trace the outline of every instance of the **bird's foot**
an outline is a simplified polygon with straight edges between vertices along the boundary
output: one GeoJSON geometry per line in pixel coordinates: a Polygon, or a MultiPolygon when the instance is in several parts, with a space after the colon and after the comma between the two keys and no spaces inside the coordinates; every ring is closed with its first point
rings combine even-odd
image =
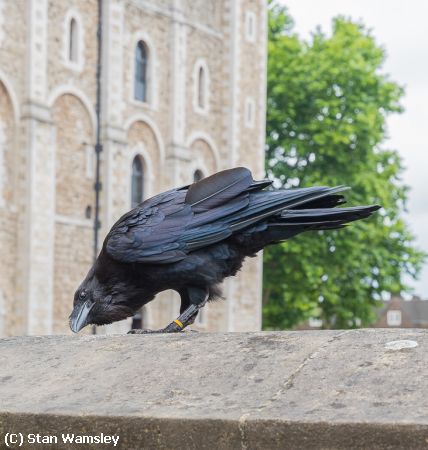
{"type": "Polygon", "coordinates": [[[142,334],[165,333],[172,333],[183,332],[186,326],[193,323],[201,306],[206,303],[204,302],[199,305],[191,304],[179,317],[169,324],[164,328],[158,330],[142,329],[131,329],[127,334],[142,334]]]}
{"type": "Polygon", "coordinates": [[[160,333],[164,330],[159,330],[141,329],[132,329],[126,334],[149,334],[156,333],[160,333]]]}
{"type": "Polygon", "coordinates": [[[183,330],[179,329],[172,329],[168,327],[167,327],[160,329],[156,330],[144,329],[132,329],[126,334],[155,334],[166,333],[179,332],[183,330]]]}

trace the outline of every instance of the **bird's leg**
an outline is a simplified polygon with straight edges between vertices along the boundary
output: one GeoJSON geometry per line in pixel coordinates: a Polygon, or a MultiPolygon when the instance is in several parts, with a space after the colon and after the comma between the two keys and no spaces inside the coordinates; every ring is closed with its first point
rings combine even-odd
{"type": "Polygon", "coordinates": [[[191,304],[180,316],[164,328],[159,330],[137,329],[133,329],[128,332],[128,334],[138,334],[161,333],[171,333],[183,331],[186,326],[191,325],[194,321],[199,310],[203,305],[197,305],[191,304]]]}
{"type": "Polygon", "coordinates": [[[156,330],[150,330],[134,329],[129,331],[128,334],[137,334],[160,333],[173,333],[182,331],[187,326],[193,323],[200,309],[206,304],[209,294],[207,289],[195,288],[191,287],[186,289],[185,292],[180,292],[182,299],[181,313],[178,318],[162,329],[156,330]]]}
{"type": "Polygon", "coordinates": [[[181,314],[178,318],[165,327],[164,332],[177,332],[182,331],[186,327],[194,322],[199,310],[207,303],[209,292],[207,288],[189,287],[180,292],[182,302],[180,310],[181,314]]]}

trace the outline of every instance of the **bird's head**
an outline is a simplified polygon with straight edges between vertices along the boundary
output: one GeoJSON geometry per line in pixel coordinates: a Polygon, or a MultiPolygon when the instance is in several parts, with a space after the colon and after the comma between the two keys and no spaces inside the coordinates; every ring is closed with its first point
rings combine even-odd
{"type": "Polygon", "coordinates": [[[86,278],[75,292],[73,310],[69,318],[70,327],[72,331],[76,333],[86,326],[91,324],[98,325],[103,325],[125,319],[134,315],[138,308],[134,308],[126,294],[126,288],[119,283],[106,285],[100,282],[94,274],[90,272],[86,278]]]}

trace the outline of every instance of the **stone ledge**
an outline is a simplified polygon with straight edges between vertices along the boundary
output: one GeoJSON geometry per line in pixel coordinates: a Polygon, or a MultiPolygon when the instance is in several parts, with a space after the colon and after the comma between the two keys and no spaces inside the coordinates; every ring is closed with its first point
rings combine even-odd
{"type": "MultiPolygon", "coordinates": [[[[35,433],[57,435],[62,433],[89,434],[116,434],[120,436],[118,449],[247,449],[375,449],[428,448],[428,332],[424,330],[370,330],[336,331],[235,333],[190,333],[175,335],[86,336],[78,337],[59,336],[0,339],[0,445],[6,432],[35,433]]],[[[83,448],[63,445],[50,448],[83,448]]],[[[114,448],[98,445],[90,448],[114,448]]],[[[30,444],[20,448],[37,448],[30,444]]]]}

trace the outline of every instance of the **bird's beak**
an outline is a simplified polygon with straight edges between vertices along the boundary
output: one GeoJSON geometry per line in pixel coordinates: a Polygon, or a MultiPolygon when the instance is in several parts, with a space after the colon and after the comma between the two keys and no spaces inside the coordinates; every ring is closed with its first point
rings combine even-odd
{"type": "Polygon", "coordinates": [[[87,321],[89,313],[93,307],[94,303],[88,300],[81,305],[76,306],[73,311],[70,317],[70,327],[73,332],[77,333],[89,323],[87,321]]]}

